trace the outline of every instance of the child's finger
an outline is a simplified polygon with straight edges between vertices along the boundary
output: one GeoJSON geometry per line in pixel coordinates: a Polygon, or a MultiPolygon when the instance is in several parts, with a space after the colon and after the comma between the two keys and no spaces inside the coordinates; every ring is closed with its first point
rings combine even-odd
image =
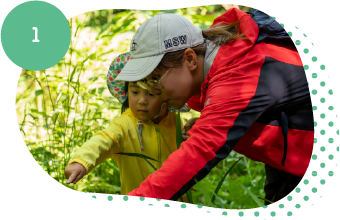
{"type": "Polygon", "coordinates": [[[192,118],[184,125],[184,129],[182,130],[185,130],[186,134],[187,136],[189,131],[195,123],[198,118],[192,118]]]}
{"type": "Polygon", "coordinates": [[[187,135],[182,135],[183,142],[184,141],[185,141],[190,137],[187,135]]]}
{"type": "Polygon", "coordinates": [[[73,183],[76,184],[83,176],[81,172],[80,172],[75,179],[73,183]]]}
{"type": "Polygon", "coordinates": [[[187,135],[187,133],[184,127],[182,130],[182,136],[187,135]]]}
{"type": "Polygon", "coordinates": [[[192,125],[191,124],[187,124],[184,126],[185,134],[188,135],[188,131],[191,129],[192,125]]]}
{"type": "Polygon", "coordinates": [[[67,184],[68,184],[74,181],[76,174],[73,172],[70,176],[67,182],[67,184]]]}

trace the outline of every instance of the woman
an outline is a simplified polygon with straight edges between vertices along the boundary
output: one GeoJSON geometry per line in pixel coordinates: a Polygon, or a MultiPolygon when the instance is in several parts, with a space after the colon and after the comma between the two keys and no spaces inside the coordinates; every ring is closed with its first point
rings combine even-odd
{"type": "Polygon", "coordinates": [[[175,200],[198,181],[205,177],[218,162],[226,158],[233,149],[253,160],[260,161],[266,164],[266,180],[265,187],[266,199],[274,202],[284,197],[295,188],[303,176],[308,166],[312,152],[314,131],[312,109],[307,81],[300,57],[290,38],[278,23],[260,11],[255,10],[249,15],[237,9],[233,8],[216,18],[211,27],[203,32],[182,16],[171,14],[159,14],[142,24],[131,41],[131,59],[119,76],[119,80],[134,81],[146,78],[148,83],[143,85],[161,100],[177,110],[187,102],[191,108],[201,112],[201,116],[189,132],[189,138],[181,145],[180,149],[173,153],[157,172],[151,175],[137,188],[127,195],[132,195],[175,200]]]}

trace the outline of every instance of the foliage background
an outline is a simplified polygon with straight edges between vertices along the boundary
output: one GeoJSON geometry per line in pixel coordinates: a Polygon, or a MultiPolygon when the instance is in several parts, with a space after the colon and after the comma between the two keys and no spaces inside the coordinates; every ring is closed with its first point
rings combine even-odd
{"type": "MultiPolygon", "coordinates": [[[[120,115],[120,103],[109,92],[106,85],[106,74],[112,60],[118,55],[129,50],[129,44],[134,33],[143,22],[160,12],[181,14],[203,30],[209,27],[215,18],[223,13],[230,7],[238,7],[245,12],[251,9],[243,6],[221,5],[212,5],[179,9],[147,11],[137,10],[119,10],[113,9],[88,12],[69,19],[72,34],[70,47],[64,58],[55,66],[44,71],[36,71],[22,70],[18,83],[16,100],[18,124],[24,140],[33,157],[50,176],[63,185],[78,191],[115,194],[120,194],[120,183],[118,166],[113,159],[106,160],[76,184],[67,185],[64,170],[69,160],[78,148],[95,133],[107,127],[111,120],[120,115]]],[[[264,164],[245,158],[241,159],[231,171],[225,180],[214,203],[210,200],[217,185],[225,173],[242,155],[232,152],[229,157],[222,161],[212,170],[208,176],[196,184],[193,200],[195,204],[233,209],[255,208],[259,206],[238,183],[240,183],[258,197],[265,198],[263,187],[265,179],[264,164]]],[[[191,111],[180,115],[187,120],[193,117],[199,117],[199,112],[191,111]]]]}

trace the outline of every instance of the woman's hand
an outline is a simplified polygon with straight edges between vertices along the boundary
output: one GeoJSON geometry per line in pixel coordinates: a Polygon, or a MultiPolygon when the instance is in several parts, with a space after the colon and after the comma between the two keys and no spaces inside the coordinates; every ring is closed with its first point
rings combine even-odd
{"type": "Polygon", "coordinates": [[[72,163],[65,168],[65,177],[68,179],[67,184],[72,183],[76,184],[86,173],[86,170],[84,166],[79,163],[75,163],[77,162],[73,163],[72,163]]]}
{"type": "Polygon", "coordinates": [[[191,128],[195,123],[198,118],[191,118],[184,126],[183,130],[182,131],[182,137],[183,141],[186,141],[189,137],[188,133],[191,128]]]}

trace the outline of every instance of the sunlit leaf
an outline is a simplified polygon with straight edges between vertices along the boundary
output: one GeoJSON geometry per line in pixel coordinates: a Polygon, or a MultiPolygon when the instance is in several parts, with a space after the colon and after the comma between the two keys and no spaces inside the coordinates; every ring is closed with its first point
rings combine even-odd
{"type": "Polygon", "coordinates": [[[73,70],[69,78],[69,82],[71,82],[76,71],[77,67],[77,64],[73,69],[73,70]]]}
{"type": "Polygon", "coordinates": [[[250,195],[257,204],[261,207],[265,206],[253,193],[244,186],[238,182],[239,185],[250,195]]]}
{"type": "Polygon", "coordinates": [[[31,112],[37,114],[41,115],[45,117],[46,117],[46,113],[45,112],[41,112],[36,109],[31,109],[31,112]]]}
{"type": "Polygon", "coordinates": [[[98,108],[101,106],[97,103],[88,103],[88,105],[94,106],[98,108]]]}
{"type": "Polygon", "coordinates": [[[43,94],[43,90],[36,90],[35,92],[35,96],[39,96],[39,95],[43,94]]]}

